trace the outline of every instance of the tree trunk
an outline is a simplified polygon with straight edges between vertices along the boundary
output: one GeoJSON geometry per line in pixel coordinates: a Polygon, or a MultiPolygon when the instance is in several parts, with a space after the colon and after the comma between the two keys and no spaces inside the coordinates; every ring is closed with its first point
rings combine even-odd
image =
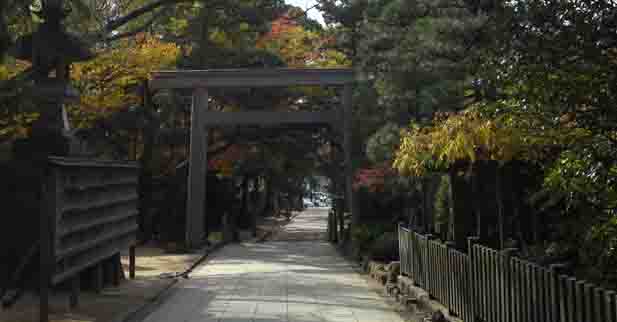
{"type": "Polygon", "coordinates": [[[140,238],[142,242],[146,242],[152,239],[152,190],[153,186],[152,177],[152,167],[153,151],[155,142],[155,124],[152,113],[153,107],[147,81],[143,83],[143,105],[146,118],[146,124],[143,135],[144,139],[143,150],[140,160],[140,182],[139,186],[140,200],[139,223],[141,235],[140,238]]]}
{"type": "Polygon", "coordinates": [[[504,242],[505,244],[504,235],[504,204],[502,187],[503,181],[502,175],[503,173],[503,168],[498,165],[495,168],[495,193],[497,204],[498,212],[497,210],[498,216],[498,222],[499,244],[499,249],[504,249],[504,242]]]}
{"type": "Polygon", "coordinates": [[[451,221],[451,229],[454,239],[455,244],[458,249],[465,249],[467,246],[467,237],[474,236],[474,224],[473,207],[469,201],[472,197],[470,190],[470,182],[463,176],[458,176],[456,168],[449,172],[451,182],[453,207],[453,217],[451,221]]]}

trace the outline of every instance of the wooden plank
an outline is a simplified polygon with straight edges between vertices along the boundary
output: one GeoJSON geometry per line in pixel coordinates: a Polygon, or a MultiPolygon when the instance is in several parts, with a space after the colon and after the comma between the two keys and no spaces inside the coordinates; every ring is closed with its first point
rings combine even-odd
{"type": "Polygon", "coordinates": [[[463,321],[472,321],[475,319],[474,315],[473,302],[472,287],[469,282],[472,272],[471,260],[470,253],[462,257],[464,268],[464,273],[461,277],[463,287],[462,288],[461,295],[465,308],[466,313],[463,321]]]}
{"type": "Polygon", "coordinates": [[[606,310],[604,304],[605,304],[604,293],[604,289],[600,288],[596,288],[594,294],[594,301],[595,317],[595,321],[600,321],[605,322],[607,321],[606,314],[605,316],[606,310]]]}
{"type": "Polygon", "coordinates": [[[137,186],[139,183],[137,177],[132,177],[129,179],[125,179],[127,178],[112,181],[110,182],[98,182],[79,184],[65,184],[63,189],[67,192],[81,192],[91,190],[96,190],[105,189],[110,187],[115,188],[126,186],[137,186]]]}
{"type": "Polygon", "coordinates": [[[523,287],[524,291],[525,311],[526,321],[531,322],[534,320],[533,313],[533,297],[532,286],[531,267],[528,262],[523,262],[524,280],[524,285],[523,287]]]}
{"type": "Polygon", "coordinates": [[[423,270],[425,278],[425,288],[428,292],[430,297],[435,298],[434,290],[432,286],[431,273],[433,272],[433,268],[432,261],[433,257],[431,255],[431,245],[427,240],[424,246],[424,259],[423,261],[425,269],[423,270]]]}
{"type": "Polygon", "coordinates": [[[512,296],[513,288],[511,276],[512,276],[511,262],[515,249],[505,249],[502,263],[502,267],[504,274],[503,276],[504,280],[504,299],[503,303],[504,311],[504,322],[514,322],[512,296]]]}
{"type": "Polygon", "coordinates": [[[505,294],[506,288],[504,277],[505,275],[504,266],[503,261],[504,263],[503,254],[500,252],[496,252],[497,275],[498,279],[498,289],[497,287],[498,297],[499,297],[497,301],[498,309],[499,314],[498,315],[499,321],[503,321],[506,322],[505,306],[504,302],[506,298],[505,294]]]}
{"type": "Polygon", "coordinates": [[[139,165],[137,162],[99,159],[80,158],[72,157],[60,157],[52,156],[48,158],[50,164],[57,166],[66,167],[96,168],[118,168],[135,169],[139,169],[139,165]]]}
{"type": "Polygon", "coordinates": [[[538,306],[539,302],[538,289],[539,291],[538,283],[537,274],[537,266],[530,263],[529,265],[531,285],[530,289],[531,291],[531,305],[533,322],[534,321],[540,322],[538,306]]]}
{"type": "Polygon", "coordinates": [[[490,269],[488,252],[484,247],[480,247],[482,254],[482,285],[483,283],[482,290],[482,295],[484,302],[484,319],[491,319],[491,305],[490,300],[491,302],[490,293],[491,289],[490,276],[490,269]]]}
{"type": "Polygon", "coordinates": [[[326,110],[328,111],[287,111],[283,112],[273,111],[245,111],[231,112],[203,111],[200,116],[204,119],[203,124],[205,127],[216,126],[244,125],[261,125],[268,126],[282,124],[331,124],[335,125],[340,122],[338,111],[326,110]]]}
{"type": "Polygon", "coordinates": [[[584,298],[584,288],[585,282],[583,281],[577,281],[575,287],[575,293],[574,293],[576,308],[576,321],[584,321],[585,319],[585,314],[584,309],[585,305],[584,298]]]}
{"type": "Polygon", "coordinates": [[[518,262],[518,258],[511,258],[509,266],[510,266],[510,279],[511,297],[512,319],[513,322],[520,322],[519,298],[520,298],[519,293],[520,288],[519,287],[519,281],[518,262]]]}
{"type": "Polygon", "coordinates": [[[204,236],[204,220],[205,210],[204,200],[206,192],[206,185],[207,157],[206,153],[207,149],[207,130],[204,130],[204,119],[201,114],[208,110],[208,101],[209,97],[207,89],[199,88],[194,91],[192,104],[191,119],[190,148],[186,214],[186,243],[188,247],[196,247],[200,245],[204,236]]]}
{"type": "Polygon", "coordinates": [[[464,318],[465,314],[464,306],[462,300],[460,289],[460,278],[464,273],[460,254],[454,252],[454,250],[449,249],[448,253],[453,263],[453,267],[450,271],[452,284],[451,285],[451,297],[454,303],[455,310],[455,314],[460,318],[464,318]]]}
{"type": "Polygon", "coordinates": [[[261,87],[327,85],[343,85],[353,83],[356,77],[352,69],[306,69],[284,68],[276,68],[274,69],[239,69],[197,70],[163,71],[156,71],[151,73],[152,77],[150,84],[151,89],[196,88],[229,87],[261,87]]]}
{"type": "Polygon", "coordinates": [[[498,321],[496,302],[497,297],[496,290],[497,290],[495,265],[494,261],[495,257],[493,252],[490,248],[486,248],[487,252],[488,278],[489,309],[490,311],[489,317],[494,321],[498,321]]]}
{"type": "Polygon", "coordinates": [[[474,245],[474,247],[476,254],[477,278],[477,280],[472,282],[477,286],[477,292],[476,296],[478,301],[477,307],[477,316],[479,319],[486,320],[487,305],[486,300],[485,285],[484,281],[485,281],[484,253],[481,247],[474,245]]]}
{"type": "Polygon", "coordinates": [[[470,311],[469,313],[470,319],[467,321],[475,321],[479,317],[480,305],[479,282],[478,256],[476,249],[474,245],[477,240],[477,237],[467,237],[468,261],[469,274],[467,280],[467,284],[469,291],[469,307],[470,311]]]}
{"type": "Polygon", "coordinates": [[[98,237],[76,245],[70,248],[64,249],[58,252],[56,256],[56,260],[62,259],[77,253],[85,251],[98,245],[115,238],[129,234],[138,230],[137,224],[131,224],[124,228],[113,231],[98,237]]]}
{"type": "Polygon", "coordinates": [[[557,280],[553,270],[549,269],[547,272],[548,294],[549,294],[548,302],[549,308],[549,318],[546,322],[559,322],[557,319],[558,315],[558,311],[559,305],[557,298],[557,286],[556,282],[557,280]]]}
{"type": "Polygon", "coordinates": [[[617,322],[617,315],[616,317],[617,312],[615,310],[615,292],[609,290],[605,292],[604,299],[604,303],[606,319],[606,322],[617,322]]]}
{"type": "Polygon", "coordinates": [[[426,270],[427,276],[427,283],[430,294],[435,297],[439,299],[441,296],[440,291],[436,285],[438,281],[434,277],[441,269],[443,267],[436,267],[439,266],[434,264],[439,255],[435,254],[437,250],[433,242],[432,243],[429,238],[427,241],[427,260],[428,266],[426,270]]]}
{"type": "Polygon", "coordinates": [[[569,278],[566,280],[567,290],[567,297],[566,301],[567,305],[566,307],[567,315],[567,321],[570,322],[576,322],[576,316],[575,312],[576,308],[575,297],[576,279],[574,278],[569,278]]]}
{"type": "Polygon", "coordinates": [[[444,258],[448,264],[445,270],[447,278],[446,283],[446,295],[449,299],[451,310],[455,315],[458,314],[458,308],[455,295],[455,280],[454,276],[457,268],[456,261],[454,257],[450,252],[447,247],[444,247],[444,252],[443,250],[444,258]]]}
{"type": "Polygon", "coordinates": [[[567,280],[567,276],[559,274],[557,278],[558,280],[558,288],[559,310],[559,317],[560,317],[559,321],[562,322],[567,322],[567,286],[566,284],[567,280]]]}
{"type": "Polygon", "coordinates": [[[66,225],[62,227],[62,231],[57,231],[61,236],[80,231],[87,230],[87,229],[102,225],[110,224],[122,221],[132,217],[137,217],[139,213],[136,209],[128,212],[122,212],[121,214],[110,216],[108,216],[86,222],[82,224],[76,225],[66,226],[66,225]]]}
{"type": "Polygon", "coordinates": [[[491,298],[491,305],[492,317],[494,321],[499,321],[499,287],[498,266],[496,261],[497,259],[496,252],[489,248],[489,255],[490,253],[489,262],[491,275],[490,280],[491,286],[490,290],[491,298]]]}
{"type": "Polygon", "coordinates": [[[544,268],[537,266],[536,269],[536,276],[537,284],[536,284],[538,295],[538,302],[536,303],[538,314],[538,320],[543,322],[547,320],[546,310],[548,306],[546,302],[546,296],[545,291],[548,289],[545,287],[544,276],[545,278],[544,272],[544,268]]]}
{"type": "Polygon", "coordinates": [[[586,283],[584,287],[585,305],[585,321],[588,322],[593,322],[595,317],[594,310],[593,302],[594,298],[593,293],[593,288],[594,288],[593,284],[587,283],[586,283]]]}

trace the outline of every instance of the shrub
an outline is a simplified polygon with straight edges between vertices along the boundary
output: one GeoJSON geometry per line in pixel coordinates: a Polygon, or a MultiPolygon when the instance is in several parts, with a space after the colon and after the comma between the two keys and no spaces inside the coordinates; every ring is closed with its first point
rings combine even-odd
{"type": "Polygon", "coordinates": [[[396,233],[390,232],[386,232],[379,236],[371,245],[369,249],[369,253],[371,257],[375,260],[387,262],[398,260],[399,256],[398,243],[398,237],[396,233]]]}

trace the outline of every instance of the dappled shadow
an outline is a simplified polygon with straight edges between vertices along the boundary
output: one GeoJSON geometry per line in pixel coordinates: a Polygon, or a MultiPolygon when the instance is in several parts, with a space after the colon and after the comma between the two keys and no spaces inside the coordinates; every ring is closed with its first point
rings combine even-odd
{"type": "MultiPolygon", "coordinates": [[[[367,321],[401,321],[400,317],[375,293],[370,291],[366,281],[357,274],[352,266],[341,258],[330,244],[319,240],[279,241],[263,243],[247,243],[227,246],[213,256],[206,265],[199,267],[191,276],[190,280],[182,281],[173,293],[157,311],[153,312],[145,321],[150,322],[177,321],[299,321],[367,321]]],[[[310,224],[321,225],[319,218],[308,218],[301,225],[310,224]]],[[[291,227],[302,234],[306,229],[291,227]]]]}

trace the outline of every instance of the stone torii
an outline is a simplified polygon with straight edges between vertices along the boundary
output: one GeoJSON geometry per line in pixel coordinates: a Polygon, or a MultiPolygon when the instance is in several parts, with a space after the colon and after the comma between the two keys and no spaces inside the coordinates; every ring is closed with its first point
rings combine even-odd
{"type": "Polygon", "coordinates": [[[188,247],[196,247],[201,243],[204,232],[205,203],[207,160],[207,127],[219,125],[265,125],[288,124],[323,124],[342,125],[344,136],[345,176],[345,193],[348,209],[353,210],[352,189],[351,140],[352,120],[352,93],[355,76],[352,69],[301,69],[279,68],[277,69],[232,69],[163,71],[153,72],[149,87],[154,90],[159,89],[193,89],[193,95],[191,119],[189,168],[186,215],[186,243],[188,247]],[[291,86],[343,86],[343,108],[338,110],[311,112],[304,111],[286,112],[265,111],[223,112],[208,111],[208,89],[226,87],[288,87],[291,86]]]}

